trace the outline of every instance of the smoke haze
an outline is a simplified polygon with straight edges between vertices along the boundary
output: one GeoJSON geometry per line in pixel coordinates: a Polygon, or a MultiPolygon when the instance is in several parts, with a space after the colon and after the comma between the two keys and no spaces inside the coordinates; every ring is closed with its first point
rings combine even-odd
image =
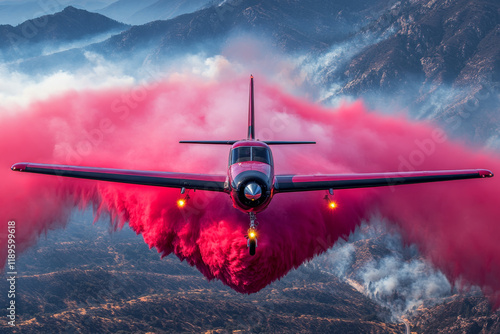
{"type": "Polygon", "coordinates": [[[423,259],[415,245],[405,245],[397,231],[397,227],[389,225],[380,216],[372,216],[368,222],[363,222],[349,238],[347,242],[339,241],[327,252],[311,261],[311,265],[321,270],[332,273],[375,301],[391,310],[392,321],[399,321],[403,315],[407,315],[422,306],[428,307],[439,303],[452,296],[452,287],[445,275],[423,259]]]}

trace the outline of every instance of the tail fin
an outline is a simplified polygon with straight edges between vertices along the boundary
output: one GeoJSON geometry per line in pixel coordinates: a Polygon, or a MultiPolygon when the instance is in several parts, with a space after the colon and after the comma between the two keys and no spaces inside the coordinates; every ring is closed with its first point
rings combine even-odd
{"type": "MultiPolygon", "coordinates": [[[[254,90],[253,75],[251,75],[250,78],[249,106],[248,117],[248,131],[247,140],[255,140],[255,127],[254,104],[254,90]]],[[[238,141],[234,140],[227,140],[225,141],[181,141],[178,143],[195,144],[204,144],[227,145],[232,145],[238,141]]],[[[306,144],[314,144],[317,142],[307,141],[262,141],[268,145],[283,145],[306,144]]]]}
{"type": "Polygon", "coordinates": [[[253,75],[251,75],[250,78],[250,82],[249,103],[248,124],[248,134],[247,139],[250,140],[255,140],[255,128],[254,107],[254,92],[253,75]]]}

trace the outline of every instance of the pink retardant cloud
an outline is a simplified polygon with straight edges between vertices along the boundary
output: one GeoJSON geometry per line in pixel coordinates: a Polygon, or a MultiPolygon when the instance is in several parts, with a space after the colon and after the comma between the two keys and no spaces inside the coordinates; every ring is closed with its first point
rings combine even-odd
{"type": "MultiPolygon", "coordinates": [[[[424,255],[451,279],[481,286],[498,305],[500,288],[500,233],[499,178],[401,186],[375,189],[339,190],[334,196],[340,207],[334,211],[328,210],[323,199],[325,192],[278,194],[265,212],[259,214],[259,245],[256,256],[249,256],[244,235],[248,225],[248,217],[234,208],[227,194],[192,192],[186,209],[176,208],[179,190],[117,184],[11,172],[10,165],[23,161],[132,169],[225,174],[229,147],[178,144],[178,140],[230,140],[246,137],[247,78],[218,82],[185,77],[128,89],[73,92],[32,103],[28,108],[3,113],[0,124],[0,174],[3,181],[0,199],[3,207],[0,216],[4,231],[9,220],[16,220],[16,239],[19,250],[25,249],[36,242],[38,236],[48,230],[64,226],[74,206],[94,206],[97,215],[104,212],[110,213],[114,224],[119,228],[126,224],[165,257],[172,253],[194,266],[209,279],[218,279],[235,290],[244,293],[254,293],[333,245],[340,238],[347,237],[361,222],[377,212],[397,225],[407,243],[416,243],[424,255]]],[[[444,132],[432,125],[369,111],[359,102],[334,109],[324,108],[288,95],[276,87],[256,81],[257,137],[270,140],[317,140],[316,146],[273,147],[277,173],[337,173],[479,168],[500,171],[500,160],[489,152],[477,152],[447,139],[444,132]]],[[[7,256],[6,249],[2,247],[0,261],[5,264],[7,256]]],[[[6,243],[6,235],[0,234],[2,244],[6,243]]]]}

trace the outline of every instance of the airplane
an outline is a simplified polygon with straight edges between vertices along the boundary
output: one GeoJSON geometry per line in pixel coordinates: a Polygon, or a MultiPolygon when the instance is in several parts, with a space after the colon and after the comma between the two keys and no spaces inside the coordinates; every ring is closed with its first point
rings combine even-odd
{"type": "MultiPolygon", "coordinates": [[[[235,208],[249,215],[250,223],[246,238],[250,255],[255,255],[257,246],[257,224],[256,215],[267,208],[276,194],[293,192],[316,191],[327,191],[331,195],[338,189],[364,188],[467,179],[493,177],[493,173],[485,169],[475,169],[374,173],[319,175],[287,175],[275,174],[273,157],[270,145],[316,144],[312,141],[262,141],[255,138],[254,85],[254,79],[251,75],[250,80],[247,139],[219,141],[179,141],[184,144],[200,144],[231,145],[227,175],[220,175],[130,170],[76,166],[30,163],[16,163],[10,168],[14,171],[34,173],[95,180],[163,187],[180,188],[182,197],[177,203],[180,208],[185,207],[189,197],[185,190],[195,190],[222,192],[229,194],[235,208]]],[[[325,198],[330,208],[335,209],[336,203],[326,194],[325,198]]]]}

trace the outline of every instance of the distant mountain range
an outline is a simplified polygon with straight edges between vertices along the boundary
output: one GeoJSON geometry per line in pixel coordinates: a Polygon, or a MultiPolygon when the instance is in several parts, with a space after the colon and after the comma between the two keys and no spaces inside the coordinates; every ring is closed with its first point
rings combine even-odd
{"type": "Polygon", "coordinates": [[[56,49],[63,45],[107,33],[117,33],[130,27],[99,14],[92,13],[69,6],[62,11],[55,14],[43,16],[38,18],[26,21],[21,24],[16,26],[6,25],[0,25],[0,51],[3,61],[10,61],[39,56],[48,49],[56,49]]]}
{"type": "Polygon", "coordinates": [[[105,7],[117,0],[62,0],[50,1],[28,0],[10,0],[6,1],[0,1],[0,24],[7,24],[15,26],[25,21],[46,15],[53,14],[62,10],[68,6],[73,6],[77,8],[94,11],[105,7]]]}
{"type": "Polygon", "coordinates": [[[134,27],[120,35],[112,38],[99,46],[101,52],[117,54],[121,51],[127,51],[151,44],[155,45],[151,53],[165,56],[170,50],[180,48],[190,48],[200,43],[215,45],[216,50],[219,43],[235,32],[247,32],[266,37],[275,45],[285,51],[300,51],[326,50],[332,43],[342,40],[357,30],[368,15],[382,5],[391,2],[387,0],[380,0],[369,2],[359,0],[345,1],[305,1],[269,0],[265,1],[249,0],[240,0],[236,1],[226,1],[221,4],[205,8],[190,14],[183,15],[166,21],[152,22],[148,24],[134,27]]]}
{"type": "Polygon", "coordinates": [[[71,7],[59,13],[27,21],[16,27],[6,25],[0,26],[0,47],[4,60],[16,60],[16,65],[23,71],[51,71],[53,65],[60,69],[72,68],[74,58],[84,60],[83,53],[89,50],[114,60],[135,60],[160,65],[167,59],[185,52],[217,55],[230,38],[242,34],[250,34],[291,55],[306,54],[314,61],[340,47],[346,49],[335,56],[326,58],[309,77],[325,91],[326,102],[345,96],[362,97],[377,108],[389,108],[385,94],[392,95],[389,103],[409,110],[414,117],[438,120],[450,130],[455,130],[450,121],[461,115],[473,103],[475,112],[459,130],[470,134],[470,141],[483,142],[498,134],[500,121],[493,117],[497,110],[500,75],[500,3],[494,0],[412,1],[379,0],[373,1],[351,0],[332,1],[292,0],[165,1],[155,0],[144,1],[118,0],[99,11],[119,19],[131,18],[150,23],[129,27],[104,17],[71,7]],[[36,49],[36,43],[45,42],[55,45],[105,33],[109,34],[104,41],[91,40],[63,53],[54,53],[47,57],[47,53],[36,49]],[[24,49],[11,56],[13,38],[16,50],[24,49]],[[47,24],[38,29],[37,25],[47,20],[47,24]],[[173,17],[167,20],[157,19],[173,17]]]}
{"type": "Polygon", "coordinates": [[[136,25],[143,24],[153,21],[169,19],[185,13],[193,12],[215,1],[213,0],[145,0],[141,1],[127,0],[85,0],[81,1],[75,0],[41,1],[31,0],[13,0],[11,1],[0,1],[0,24],[17,25],[28,20],[62,11],[65,7],[70,6],[102,14],[108,17],[123,23],[136,25]]]}
{"type": "Polygon", "coordinates": [[[127,0],[119,0],[107,6],[97,11],[97,12],[124,23],[136,25],[144,24],[156,20],[164,20],[173,18],[179,15],[196,11],[211,2],[211,0],[147,0],[143,1],[127,0]]]}

